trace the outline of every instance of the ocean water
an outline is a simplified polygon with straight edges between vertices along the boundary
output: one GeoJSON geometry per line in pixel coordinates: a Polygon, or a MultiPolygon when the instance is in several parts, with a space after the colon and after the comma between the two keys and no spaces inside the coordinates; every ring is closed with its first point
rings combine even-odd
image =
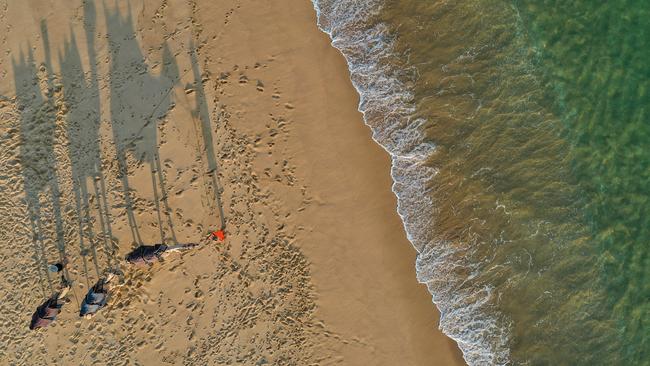
{"type": "Polygon", "coordinates": [[[646,0],[576,1],[542,0],[314,0],[320,28],[331,36],[333,45],[347,58],[351,78],[361,97],[360,108],[375,140],[391,154],[395,194],[408,237],[419,253],[416,264],[418,280],[426,284],[441,315],[440,328],[458,343],[469,365],[650,365],[650,2],[646,0]]]}

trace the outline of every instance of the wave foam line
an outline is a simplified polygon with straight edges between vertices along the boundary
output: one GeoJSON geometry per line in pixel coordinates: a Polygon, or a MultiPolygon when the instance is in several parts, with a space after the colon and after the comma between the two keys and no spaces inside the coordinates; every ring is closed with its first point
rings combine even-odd
{"type": "Polygon", "coordinates": [[[435,150],[435,146],[425,140],[421,128],[427,120],[410,118],[415,111],[412,94],[402,81],[407,71],[389,67],[390,60],[398,60],[386,24],[367,25],[368,20],[379,13],[382,8],[382,0],[312,0],[317,16],[319,28],[330,36],[333,46],[341,52],[347,61],[351,79],[360,97],[358,109],[363,114],[365,123],[371,128],[374,140],[388,152],[392,160],[391,175],[394,183],[392,189],[398,200],[397,211],[401,218],[409,240],[417,251],[416,269],[418,282],[426,284],[441,315],[440,328],[445,334],[457,342],[468,365],[481,365],[490,364],[503,365],[509,363],[509,325],[507,319],[490,306],[493,296],[491,287],[469,289],[462,287],[467,271],[472,269],[472,264],[464,262],[462,252],[471,250],[470,242],[463,248],[436,240],[433,229],[436,209],[427,189],[428,184],[437,175],[437,170],[426,165],[427,160],[435,150]]]}

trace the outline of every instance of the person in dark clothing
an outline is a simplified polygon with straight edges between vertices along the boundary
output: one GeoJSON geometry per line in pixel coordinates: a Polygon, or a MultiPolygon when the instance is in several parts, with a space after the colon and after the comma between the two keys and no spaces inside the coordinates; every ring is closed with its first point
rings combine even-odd
{"type": "Polygon", "coordinates": [[[71,288],[69,284],[68,283],[59,293],[54,295],[37,308],[36,312],[33,314],[29,329],[33,330],[46,327],[53,323],[60,312],[65,302],[65,297],[71,288]]]}
{"type": "Polygon", "coordinates": [[[154,245],[142,245],[135,249],[126,256],[125,260],[131,264],[138,265],[152,264],[156,262],[161,261],[163,257],[170,253],[188,249],[196,246],[199,244],[181,244],[172,246],[168,246],[164,244],[156,244],[154,245]]]}

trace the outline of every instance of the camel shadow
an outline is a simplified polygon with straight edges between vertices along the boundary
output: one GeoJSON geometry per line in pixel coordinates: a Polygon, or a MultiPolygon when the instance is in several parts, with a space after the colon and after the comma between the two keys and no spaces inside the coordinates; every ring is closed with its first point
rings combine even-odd
{"type": "Polygon", "coordinates": [[[164,176],[158,151],[158,131],[159,123],[173,106],[172,92],[179,79],[178,67],[166,43],[163,44],[162,69],[160,75],[156,76],[151,73],[137,41],[131,11],[124,17],[117,8],[113,10],[105,8],[105,18],[107,27],[110,62],[109,72],[110,78],[110,110],[113,135],[117,156],[117,162],[120,173],[128,221],[134,244],[143,245],[134,212],[134,204],[128,174],[128,164],[127,159],[129,155],[139,163],[145,163],[149,165],[161,239],[162,244],[166,241],[162,216],[166,216],[172,241],[177,242],[168,202],[164,176]],[[160,209],[160,200],[164,205],[164,214],[160,209]],[[158,192],[159,183],[162,195],[158,192]]]}
{"type": "Polygon", "coordinates": [[[63,98],[66,109],[66,126],[69,143],[68,154],[71,164],[71,175],[77,213],[77,222],[80,241],[80,245],[87,282],[91,283],[88,277],[86,254],[92,254],[92,259],[98,278],[101,277],[100,265],[97,258],[96,242],[102,241],[108,268],[119,270],[117,258],[117,246],[112,232],[110,212],[102,169],[101,151],[99,131],[101,123],[101,108],[99,92],[99,77],[96,63],[95,38],[96,13],[93,1],[85,1],[84,6],[84,27],[89,65],[89,79],[83,69],[81,56],[74,31],[70,29],[70,39],[64,42],[63,52],[58,55],[61,71],[60,75],[63,88],[63,98]],[[92,209],[96,210],[101,230],[101,235],[95,234],[92,223],[92,209]],[[89,185],[97,200],[90,200],[89,185]],[[92,208],[91,201],[95,201],[92,208]]]}
{"type": "Polygon", "coordinates": [[[66,257],[63,222],[61,214],[60,191],[56,165],[55,146],[56,113],[52,96],[54,89],[49,60],[49,47],[46,29],[42,23],[44,45],[46,50],[46,60],[45,67],[37,68],[30,44],[27,55],[21,50],[17,60],[12,58],[12,63],[16,96],[16,106],[20,115],[19,133],[20,143],[19,157],[22,168],[23,182],[29,222],[33,238],[34,256],[41,282],[46,280],[51,294],[55,292],[54,285],[47,267],[48,263],[47,246],[46,242],[50,232],[49,223],[54,222],[54,241],[59,254],[59,261],[63,262],[66,257]],[[41,86],[39,73],[47,79],[46,85],[41,86]]]}
{"type": "MultiPolygon", "coordinates": [[[[83,3],[86,51],[81,54],[78,36],[72,28],[57,54],[61,73],[54,72],[47,23],[41,20],[41,35],[45,61],[37,62],[31,45],[12,60],[16,96],[15,104],[19,114],[19,155],[35,261],[39,269],[40,282],[44,295],[48,292],[42,284],[47,283],[51,294],[56,290],[48,265],[55,257],[48,249],[56,245],[59,263],[66,262],[65,224],[61,209],[66,200],[62,195],[61,177],[67,176],[67,167],[57,167],[57,159],[62,159],[60,152],[67,152],[76,216],[76,226],[86,282],[91,283],[90,268],[100,278],[104,268],[119,270],[118,245],[113,233],[111,213],[102,163],[101,126],[103,113],[110,116],[110,123],[127,219],[135,245],[143,245],[136,220],[134,196],[129,180],[129,167],[141,164],[149,165],[161,242],[170,240],[177,243],[158,147],[158,131],[167,114],[173,107],[173,90],[180,80],[176,62],[167,44],[163,42],[161,72],[157,75],[149,67],[138,42],[131,13],[123,15],[116,5],[112,10],[104,6],[109,63],[108,76],[110,104],[105,106],[101,104],[97,48],[97,14],[94,0],[88,0],[83,3]],[[103,249],[106,263],[99,263],[99,249],[103,249]],[[62,130],[57,124],[62,117],[65,139],[60,138],[62,130]],[[88,60],[88,68],[84,71],[84,57],[88,60]],[[95,229],[94,220],[98,219],[99,229],[95,229]]],[[[64,278],[69,279],[68,269],[64,266],[64,278]]]]}

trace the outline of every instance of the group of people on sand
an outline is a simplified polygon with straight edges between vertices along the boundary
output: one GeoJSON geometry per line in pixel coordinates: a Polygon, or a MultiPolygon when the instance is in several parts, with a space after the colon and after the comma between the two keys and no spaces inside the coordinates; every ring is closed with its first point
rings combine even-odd
{"type": "MultiPolygon", "coordinates": [[[[72,287],[72,282],[62,274],[62,289],[51,297],[38,307],[32,317],[30,325],[30,330],[38,329],[46,327],[56,320],[57,316],[66,302],[66,297],[72,287]]],[[[99,279],[95,285],[89,288],[88,292],[82,302],[80,309],[79,316],[88,319],[92,318],[99,310],[106,306],[109,299],[111,288],[117,273],[109,272],[104,277],[99,279]]],[[[163,244],[158,244],[154,245],[143,245],[130,252],[125,258],[126,262],[132,265],[150,265],[160,260],[166,255],[173,252],[191,248],[197,246],[197,244],[182,244],[170,246],[163,244]]],[[[59,271],[63,270],[68,263],[65,261],[56,265],[59,271]]]]}

